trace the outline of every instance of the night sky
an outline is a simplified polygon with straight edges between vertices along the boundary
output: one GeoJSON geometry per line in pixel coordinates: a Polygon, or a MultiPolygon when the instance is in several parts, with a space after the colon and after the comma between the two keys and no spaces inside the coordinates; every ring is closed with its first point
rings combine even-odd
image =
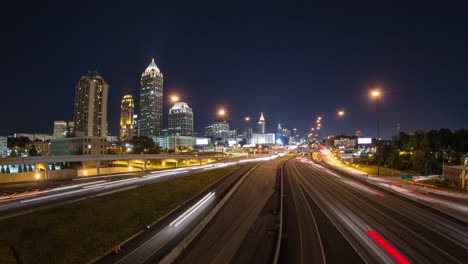
{"type": "MultiPolygon", "coordinates": [[[[193,108],[196,129],[202,136],[203,127],[218,119],[214,113],[219,106],[229,110],[229,122],[242,131],[245,116],[251,116],[254,129],[261,111],[265,114],[268,131],[275,131],[278,123],[290,129],[296,126],[303,135],[313,126],[317,116],[323,115],[323,135],[340,133],[341,125],[348,134],[359,128],[365,135],[376,136],[375,106],[368,96],[369,89],[378,85],[385,92],[380,105],[382,134],[385,139],[396,133],[396,123],[400,122],[401,130],[410,132],[416,129],[447,128],[455,130],[468,127],[468,20],[467,9],[460,6],[444,6],[447,2],[396,5],[392,0],[386,5],[374,0],[372,5],[344,4],[334,1],[331,5],[301,4],[285,1],[274,4],[270,1],[264,3],[221,1],[209,3],[170,1],[129,1],[125,6],[110,1],[61,1],[56,3],[37,1],[3,4],[0,21],[2,31],[1,50],[1,73],[0,136],[21,132],[52,133],[54,120],[72,120],[75,84],[89,70],[97,70],[110,85],[109,106],[109,130],[117,136],[121,97],[128,92],[138,99],[140,75],[154,57],[165,78],[165,95],[176,93],[193,108]],[[341,108],[346,110],[345,120],[337,120],[336,113],[341,108]]],[[[164,111],[166,125],[169,101],[167,96],[164,111]]]]}

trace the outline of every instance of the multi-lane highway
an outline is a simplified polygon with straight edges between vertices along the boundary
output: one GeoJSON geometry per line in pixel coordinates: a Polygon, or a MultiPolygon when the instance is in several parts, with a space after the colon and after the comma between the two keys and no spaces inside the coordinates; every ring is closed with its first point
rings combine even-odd
{"type": "MultiPolygon", "coordinates": [[[[389,191],[382,187],[329,166],[301,158],[292,158],[283,163],[284,196],[282,236],[279,261],[285,263],[465,263],[468,258],[468,223],[389,191]]],[[[123,246],[118,254],[111,253],[99,261],[103,263],[156,263],[170,255],[182,246],[182,250],[171,259],[181,263],[270,263],[274,252],[277,228],[278,188],[277,168],[285,158],[264,162],[272,157],[213,164],[165,171],[107,176],[65,182],[40,189],[19,197],[6,193],[0,196],[0,215],[6,217],[13,214],[52,205],[123,190],[200,171],[239,164],[241,169],[229,175],[172,212],[159,222],[140,233],[123,246]],[[183,243],[193,236],[188,244],[183,243]],[[205,222],[206,226],[199,227],[205,222]]]]}
{"type": "Polygon", "coordinates": [[[128,173],[104,176],[78,178],[67,180],[53,181],[42,187],[32,187],[24,189],[20,188],[0,189],[0,218],[8,217],[13,215],[27,212],[48,206],[70,202],[85,198],[129,189],[156,182],[184,176],[197,172],[252,162],[260,161],[264,158],[252,158],[254,159],[231,160],[210,164],[159,171],[148,172],[128,173]]]}
{"type": "MultiPolygon", "coordinates": [[[[271,209],[264,210],[275,191],[277,179],[277,168],[283,159],[278,159],[260,164],[255,170],[246,177],[245,181],[241,184],[232,197],[217,214],[216,216],[190,246],[185,249],[183,254],[177,259],[176,263],[271,263],[271,259],[275,244],[275,237],[268,233],[271,228],[275,231],[276,216],[271,209]]],[[[275,208],[277,200],[273,201],[273,208],[275,208]]]]}
{"type": "Polygon", "coordinates": [[[219,182],[194,198],[146,231],[126,243],[119,254],[110,253],[98,262],[101,263],[156,263],[162,260],[169,253],[174,261],[181,252],[176,253],[181,243],[186,243],[187,237],[191,237],[195,229],[203,232],[189,248],[182,246],[185,253],[190,253],[190,255],[183,254],[178,260],[203,263],[202,259],[233,259],[241,242],[274,190],[276,163],[274,161],[259,164],[253,163],[242,166],[241,169],[225,177],[219,182]],[[216,208],[223,208],[209,224],[206,228],[200,226],[216,208]],[[230,200],[227,195],[235,190],[238,186],[242,186],[230,200]],[[199,255],[200,245],[206,254],[199,255]],[[257,201],[253,201],[248,198],[262,198],[257,201]],[[253,183],[263,183],[263,187],[253,183]],[[237,210],[229,210],[232,205],[237,210]],[[208,242],[199,242],[206,238],[208,242]],[[209,230],[214,230],[215,235],[209,230]],[[225,222],[226,218],[231,220],[225,222]],[[227,201],[226,205],[222,205],[227,201]]]}
{"type": "Polygon", "coordinates": [[[286,162],[284,167],[285,201],[283,241],[280,254],[281,263],[357,263],[361,262],[376,263],[465,263],[468,258],[468,225],[464,222],[360,180],[341,172],[312,162],[295,159],[286,162]]]}
{"type": "Polygon", "coordinates": [[[110,253],[97,263],[157,263],[173,248],[193,230],[197,225],[213,208],[222,199],[225,194],[242,176],[250,171],[255,164],[247,164],[237,171],[225,177],[220,181],[195,197],[147,230],[143,232],[123,246],[118,254],[110,253]]]}

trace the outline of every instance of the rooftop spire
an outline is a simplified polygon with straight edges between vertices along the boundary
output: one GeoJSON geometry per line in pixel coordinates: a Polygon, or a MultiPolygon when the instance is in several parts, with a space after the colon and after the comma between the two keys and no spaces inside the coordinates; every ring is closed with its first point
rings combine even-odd
{"type": "Polygon", "coordinates": [[[265,122],[265,119],[263,115],[263,112],[261,112],[261,116],[260,117],[259,122],[265,122]]]}
{"type": "Polygon", "coordinates": [[[148,66],[143,74],[145,75],[148,74],[154,75],[155,74],[160,74],[160,71],[155,62],[155,60],[156,59],[152,58],[151,62],[148,66]]]}

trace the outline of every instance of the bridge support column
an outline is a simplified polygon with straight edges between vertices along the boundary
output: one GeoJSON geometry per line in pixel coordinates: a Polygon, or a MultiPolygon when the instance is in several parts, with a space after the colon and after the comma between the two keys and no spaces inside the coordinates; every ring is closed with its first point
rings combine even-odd
{"type": "Polygon", "coordinates": [[[144,158],[143,171],[146,171],[147,170],[146,165],[147,167],[147,160],[145,159],[144,158]]]}
{"type": "Polygon", "coordinates": [[[45,172],[44,176],[45,180],[48,180],[50,177],[50,172],[49,174],[50,169],[49,168],[49,163],[45,163],[45,172]]]}
{"type": "Polygon", "coordinates": [[[97,172],[98,177],[100,174],[100,160],[97,160],[96,168],[97,172]]]}

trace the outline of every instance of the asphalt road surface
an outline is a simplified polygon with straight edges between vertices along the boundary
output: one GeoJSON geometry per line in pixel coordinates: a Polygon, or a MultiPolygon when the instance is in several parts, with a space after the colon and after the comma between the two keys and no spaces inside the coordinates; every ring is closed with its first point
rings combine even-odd
{"type": "Polygon", "coordinates": [[[285,203],[283,235],[280,257],[281,263],[460,263],[468,263],[468,224],[423,205],[422,205],[351,177],[343,173],[315,163],[304,163],[297,159],[293,159],[285,163],[285,203]]]}
{"type": "Polygon", "coordinates": [[[157,263],[192,230],[215,205],[221,200],[224,195],[240,177],[250,170],[255,164],[242,165],[242,168],[225,177],[209,189],[204,191],[173,212],[165,218],[124,245],[122,247],[122,251],[117,254],[110,253],[97,263],[157,263]],[[192,214],[180,221],[186,213],[197,207],[197,204],[201,206],[196,209],[192,214]],[[207,201],[204,203],[198,203],[201,201],[207,201]],[[210,196],[211,192],[215,195],[210,196]]]}
{"type": "MultiPolygon", "coordinates": [[[[239,187],[231,198],[218,213],[205,229],[190,245],[185,252],[176,262],[181,263],[246,263],[242,261],[248,260],[259,259],[257,255],[263,253],[257,248],[268,247],[268,243],[264,243],[268,235],[266,232],[258,232],[259,239],[250,238],[251,247],[242,247],[243,241],[256,222],[265,206],[274,193],[277,179],[277,170],[278,166],[284,158],[277,158],[277,159],[263,163],[251,173],[239,187]],[[255,241],[258,243],[251,243],[255,241]]],[[[271,248],[267,249],[261,259],[268,260],[274,251],[274,242],[271,248]]],[[[260,263],[271,263],[266,261],[259,262],[260,263]]]]}

